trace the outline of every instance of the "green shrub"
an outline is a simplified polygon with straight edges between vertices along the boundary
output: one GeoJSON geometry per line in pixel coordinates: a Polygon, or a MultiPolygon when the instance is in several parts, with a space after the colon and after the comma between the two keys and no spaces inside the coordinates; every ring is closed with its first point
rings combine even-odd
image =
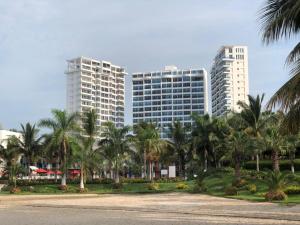
{"type": "Polygon", "coordinates": [[[77,192],[82,193],[87,193],[88,192],[88,188],[79,188],[77,191],[77,192]]]}
{"type": "Polygon", "coordinates": [[[159,184],[157,183],[151,182],[153,183],[149,183],[147,186],[148,190],[152,190],[156,191],[159,190],[159,184]]]}
{"type": "Polygon", "coordinates": [[[154,179],[156,183],[168,183],[181,182],[185,180],[179,177],[174,177],[176,178],[162,178],[154,179]]]}
{"type": "Polygon", "coordinates": [[[123,188],[123,184],[121,182],[119,183],[113,183],[112,186],[113,189],[121,190],[123,188]]]}
{"type": "MultiPolygon", "coordinates": [[[[260,169],[263,170],[269,169],[273,169],[272,162],[271,160],[261,160],[260,163],[260,169]]],[[[291,169],[290,160],[280,160],[280,170],[285,171],[283,170],[287,170],[290,171],[291,169]]],[[[249,161],[244,164],[244,168],[250,170],[256,170],[256,161],[249,161]]],[[[295,170],[298,171],[300,170],[300,159],[295,159],[294,162],[295,170]]]]}
{"type": "Polygon", "coordinates": [[[142,178],[122,178],[121,181],[123,183],[149,183],[150,181],[146,179],[142,178]]]}
{"type": "Polygon", "coordinates": [[[180,184],[179,182],[176,186],[177,189],[187,189],[188,187],[188,185],[182,182],[180,184]]]}
{"type": "Polygon", "coordinates": [[[244,187],[247,183],[248,182],[244,179],[234,179],[232,183],[232,186],[234,186],[238,188],[244,187]]]}
{"type": "Polygon", "coordinates": [[[69,189],[70,188],[66,185],[60,185],[59,184],[58,189],[64,191],[68,191],[69,189]]]}
{"type": "Polygon", "coordinates": [[[265,194],[265,199],[269,201],[279,201],[287,199],[287,195],[282,191],[280,190],[276,190],[278,191],[270,191],[265,194]]]}
{"type": "Polygon", "coordinates": [[[225,195],[237,195],[238,194],[238,190],[237,187],[233,186],[230,186],[226,188],[225,191],[225,195]]]}
{"type": "Polygon", "coordinates": [[[288,195],[299,194],[300,194],[300,186],[292,185],[293,186],[289,186],[284,189],[284,193],[288,195]]]}
{"type": "Polygon", "coordinates": [[[248,185],[247,186],[247,190],[253,194],[257,192],[257,186],[254,184],[250,184],[248,185]]]}

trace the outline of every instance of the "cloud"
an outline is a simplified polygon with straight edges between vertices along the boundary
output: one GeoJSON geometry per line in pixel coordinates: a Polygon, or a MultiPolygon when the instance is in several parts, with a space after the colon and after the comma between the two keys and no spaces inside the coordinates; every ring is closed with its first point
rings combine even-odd
{"type": "MultiPolygon", "coordinates": [[[[288,76],[283,67],[284,59],[292,44],[288,44],[266,47],[261,44],[257,19],[257,12],[261,4],[261,0],[254,0],[250,2],[235,0],[228,1],[220,0],[203,1],[195,0],[126,0],[103,1],[99,0],[25,0],[5,0],[0,2],[0,79],[0,102],[1,106],[0,121],[6,128],[17,128],[20,122],[34,121],[50,116],[50,108],[63,108],[65,104],[65,79],[66,59],[72,58],[82,55],[108,60],[115,64],[125,66],[128,72],[160,70],[166,64],[174,64],[181,68],[204,67],[209,70],[217,50],[222,44],[244,44],[249,46],[250,70],[250,89],[252,93],[265,92],[270,96],[288,76]]],[[[126,94],[126,122],[131,123],[131,93],[129,90],[126,94]]],[[[126,82],[130,86],[130,76],[126,82]]]]}

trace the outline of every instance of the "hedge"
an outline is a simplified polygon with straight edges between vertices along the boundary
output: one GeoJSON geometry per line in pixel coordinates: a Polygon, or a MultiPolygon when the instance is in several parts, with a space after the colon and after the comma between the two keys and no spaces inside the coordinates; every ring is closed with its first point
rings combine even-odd
{"type": "MultiPolygon", "coordinates": [[[[272,169],[273,168],[271,160],[262,160],[259,162],[260,168],[261,170],[270,169],[272,169]]],[[[285,170],[291,170],[290,160],[280,160],[280,170],[284,171],[285,170]]],[[[252,170],[256,170],[256,161],[249,161],[244,164],[244,168],[247,169],[252,170]]],[[[300,159],[295,159],[294,162],[295,171],[300,171],[300,159]]]]}

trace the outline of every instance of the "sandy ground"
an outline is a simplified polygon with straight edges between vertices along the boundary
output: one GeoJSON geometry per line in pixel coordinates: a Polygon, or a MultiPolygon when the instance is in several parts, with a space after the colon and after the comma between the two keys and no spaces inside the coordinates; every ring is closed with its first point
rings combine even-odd
{"type": "Polygon", "coordinates": [[[0,225],[10,224],[32,224],[63,224],[127,224],[210,224],[300,224],[300,205],[288,206],[270,203],[256,203],[238,200],[221,198],[197,194],[174,193],[170,194],[125,195],[118,194],[102,195],[72,195],[52,196],[48,195],[32,196],[0,196],[0,225]],[[38,221],[32,220],[36,215],[40,215],[38,221]]]}

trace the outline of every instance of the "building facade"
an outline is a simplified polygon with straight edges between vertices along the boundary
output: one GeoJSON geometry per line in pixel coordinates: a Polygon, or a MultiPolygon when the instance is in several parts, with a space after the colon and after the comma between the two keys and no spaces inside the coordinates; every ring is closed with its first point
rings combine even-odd
{"type": "Polygon", "coordinates": [[[174,121],[178,120],[187,125],[191,125],[192,121],[191,116],[194,113],[203,114],[207,113],[208,108],[207,79],[207,73],[205,69],[197,69],[179,70],[174,66],[166,66],[165,70],[145,73],[135,73],[132,75],[133,93],[133,125],[143,121],[155,123],[160,127],[161,135],[162,138],[169,138],[168,129],[169,125],[174,121]]]}
{"type": "Polygon", "coordinates": [[[68,67],[65,73],[67,77],[67,112],[77,112],[82,113],[94,109],[98,116],[97,125],[100,126],[103,122],[110,121],[114,122],[117,127],[122,127],[124,124],[124,108],[125,104],[124,99],[124,90],[126,72],[122,67],[114,65],[112,63],[105,61],[101,61],[85,57],[80,57],[68,61],[68,67]]]}
{"type": "Polygon", "coordinates": [[[225,115],[228,111],[240,112],[241,110],[237,103],[240,101],[247,102],[248,100],[249,89],[248,68],[248,51],[246,46],[224,46],[219,49],[217,56],[214,58],[214,62],[211,71],[211,84],[212,106],[212,115],[216,116],[220,116],[225,115]]]}

